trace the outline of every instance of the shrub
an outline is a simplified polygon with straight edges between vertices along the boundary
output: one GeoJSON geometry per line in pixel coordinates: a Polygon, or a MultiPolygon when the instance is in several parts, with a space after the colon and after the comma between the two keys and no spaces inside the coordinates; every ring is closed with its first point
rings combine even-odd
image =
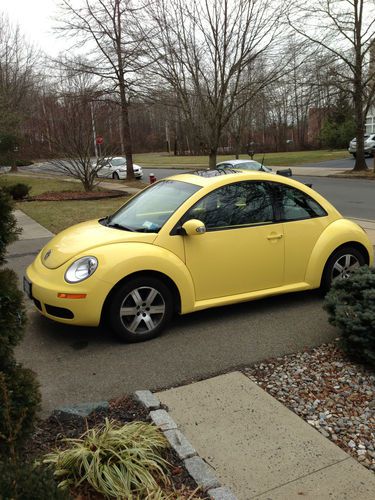
{"type": "Polygon", "coordinates": [[[55,475],[64,480],[58,485],[62,488],[87,482],[98,492],[108,497],[121,498],[133,498],[133,494],[144,495],[140,497],[145,499],[145,495],[159,489],[156,477],[159,482],[166,479],[164,471],[167,463],[160,455],[158,450],[169,447],[167,440],[159,429],[150,424],[142,422],[133,422],[120,426],[106,419],[105,424],[101,427],[89,429],[80,439],[65,439],[66,444],[71,444],[69,448],[46,455],[44,462],[55,466],[55,475]]]}
{"type": "Polygon", "coordinates": [[[22,462],[16,464],[12,462],[6,461],[0,464],[0,498],[3,500],[46,500],[63,499],[68,498],[67,494],[58,489],[55,481],[52,472],[44,467],[37,466],[22,462]]]}
{"type": "Polygon", "coordinates": [[[36,414],[40,407],[40,399],[39,386],[32,371],[14,363],[13,367],[8,367],[6,371],[0,371],[0,456],[9,456],[16,464],[22,454],[22,449],[26,441],[30,436],[34,428],[34,423],[36,414]]]}
{"type": "Polygon", "coordinates": [[[24,329],[26,321],[26,315],[23,300],[23,295],[17,286],[17,277],[13,270],[7,269],[0,269],[0,370],[4,370],[8,365],[12,366],[14,359],[13,349],[20,341],[24,334],[24,329]]]}
{"type": "Polygon", "coordinates": [[[23,183],[16,183],[16,184],[8,186],[5,188],[8,193],[12,196],[13,200],[21,200],[27,197],[28,196],[31,189],[31,187],[23,183]]]}
{"type": "Polygon", "coordinates": [[[1,213],[0,222],[0,266],[5,260],[6,247],[11,243],[17,239],[17,235],[22,231],[16,226],[16,220],[12,212],[13,206],[9,195],[4,189],[0,188],[0,215],[1,213]]]}
{"type": "Polygon", "coordinates": [[[342,346],[347,353],[356,359],[366,362],[375,367],[375,268],[369,268],[365,266],[353,272],[349,279],[341,280],[335,280],[325,300],[325,308],[328,312],[330,322],[341,330],[341,342],[342,346]]]}
{"type": "Polygon", "coordinates": [[[34,162],[30,160],[21,159],[17,159],[19,160],[16,160],[16,166],[18,167],[29,166],[34,164],[34,162]]]}

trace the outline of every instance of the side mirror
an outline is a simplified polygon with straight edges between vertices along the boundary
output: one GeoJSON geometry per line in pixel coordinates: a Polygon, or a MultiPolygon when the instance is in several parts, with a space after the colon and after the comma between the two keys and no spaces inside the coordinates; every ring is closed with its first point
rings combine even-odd
{"type": "Polygon", "coordinates": [[[292,174],[292,170],[289,168],[287,169],[279,170],[278,169],[276,173],[279,175],[281,175],[286,177],[290,177],[294,174],[292,174]]]}
{"type": "Polygon", "coordinates": [[[192,219],[187,221],[182,225],[182,229],[186,235],[191,236],[204,234],[206,232],[206,228],[203,222],[197,219],[192,219]]]}

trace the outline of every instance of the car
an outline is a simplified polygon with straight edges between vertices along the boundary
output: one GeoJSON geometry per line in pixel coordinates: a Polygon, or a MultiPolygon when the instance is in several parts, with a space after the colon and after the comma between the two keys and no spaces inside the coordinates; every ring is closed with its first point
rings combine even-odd
{"type": "Polygon", "coordinates": [[[98,326],[102,322],[108,322],[120,339],[131,342],[150,339],[160,334],[175,313],[184,314],[206,309],[285,293],[316,289],[328,290],[333,279],[347,278],[358,266],[373,264],[373,248],[365,231],[353,221],[344,218],[330,203],[314,190],[293,179],[262,172],[214,169],[176,175],[153,183],[130,199],[113,215],[81,223],[65,230],[48,242],[28,268],[24,280],[24,288],[41,314],[51,319],[70,325],[98,326]]]}
{"type": "Polygon", "coordinates": [[[216,165],[216,168],[227,169],[235,169],[248,170],[268,172],[271,173],[272,169],[254,160],[245,160],[235,159],[233,160],[228,160],[221,162],[216,165]]]}
{"type": "MultiPolygon", "coordinates": [[[[93,161],[93,166],[98,169],[97,172],[97,176],[101,177],[117,179],[122,179],[122,180],[127,178],[127,165],[126,158],[122,157],[106,157],[99,163],[93,161]]],[[[134,178],[141,179],[143,176],[143,172],[142,167],[138,165],[133,163],[134,178]]]]}
{"type": "MultiPolygon", "coordinates": [[[[375,147],[375,134],[365,134],[364,137],[364,149],[365,155],[372,156],[374,155],[375,147]]],[[[357,142],[356,138],[354,138],[350,141],[348,150],[350,154],[352,154],[354,158],[356,157],[357,147],[357,142]]]]}
{"type": "MultiPolygon", "coordinates": [[[[221,162],[216,165],[216,168],[221,169],[232,169],[247,170],[258,171],[262,172],[275,173],[270,167],[265,166],[265,165],[254,160],[240,160],[234,159],[236,160],[228,160],[221,162]]],[[[277,170],[276,173],[280,175],[287,176],[287,177],[292,176],[292,170],[289,168],[285,169],[277,170]]]]}

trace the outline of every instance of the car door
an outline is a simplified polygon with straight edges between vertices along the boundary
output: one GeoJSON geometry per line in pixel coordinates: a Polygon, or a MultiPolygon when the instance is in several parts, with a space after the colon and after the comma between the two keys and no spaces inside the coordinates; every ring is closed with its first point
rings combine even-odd
{"type": "Polygon", "coordinates": [[[278,183],[274,183],[280,206],[280,219],[283,223],[283,231],[285,239],[285,285],[304,282],[307,268],[311,254],[320,236],[329,223],[329,219],[325,210],[312,198],[307,194],[296,188],[278,183]]]}
{"type": "Polygon", "coordinates": [[[184,236],[185,260],[193,279],[197,301],[234,295],[281,286],[283,282],[284,262],[283,224],[275,222],[272,197],[266,182],[247,181],[232,184],[219,188],[206,196],[193,206],[185,215],[182,222],[192,219],[200,220],[205,224],[206,233],[199,236],[184,236]]]}
{"type": "Polygon", "coordinates": [[[102,177],[111,177],[111,165],[109,160],[105,159],[104,158],[102,168],[100,169],[99,176],[102,177]]]}

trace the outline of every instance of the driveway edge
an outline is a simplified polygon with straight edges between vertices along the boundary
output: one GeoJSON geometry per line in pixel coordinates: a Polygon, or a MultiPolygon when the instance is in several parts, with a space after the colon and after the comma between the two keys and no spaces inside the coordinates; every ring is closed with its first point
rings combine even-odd
{"type": "Polygon", "coordinates": [[[196,482],[209,496],[213,500],[238,500],[228,487],[222,486],[216,476],[214,469],[202,459],[178,427],[158,398],[150,390],[143,390],[134,392],[134,397],[149,411],[150,419],[164,434],[171,446],[179,457],[183,462],[184,466],[190,475],[196,482]]]}

